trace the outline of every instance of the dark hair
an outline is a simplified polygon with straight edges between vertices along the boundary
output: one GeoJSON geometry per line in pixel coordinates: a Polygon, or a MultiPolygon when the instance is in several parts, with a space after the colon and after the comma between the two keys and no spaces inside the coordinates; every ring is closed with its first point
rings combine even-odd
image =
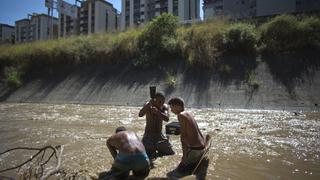
{"type": "Polygon", "coordinates": [[[122,126],[118,127],[117,127],[115,132],[117,133],[122,131],[126,131],[126,128],[122,126]]]}
{"type": "Polygon", "coordinates": [[[160,92],[158,92],[155,94],[155,98],[161,98],[165,99],[164,93],[160,92]]]}
{"type": "Polygon", "coordinates": [[[170,99],[168,103],[170,105],[177,105],[182,107],[183,109],[184,107],[184,102],[182,98],[176,97],[174,97],[170,99]]]}

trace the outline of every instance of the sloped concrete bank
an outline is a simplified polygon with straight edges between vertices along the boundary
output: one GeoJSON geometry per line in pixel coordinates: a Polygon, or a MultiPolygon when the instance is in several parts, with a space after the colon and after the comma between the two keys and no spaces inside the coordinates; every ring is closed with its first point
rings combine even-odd
{"type": "Polygon", "coordinates": [[[149,85],[156,85],[158,90],[163,91],[167,97],[178,96],[183,97],[188,107],[221,108],[267,109],[278,110],[296,110],[319,111],[320,97],[320,71],[315,68],[310,67],[306,67],[304,72],[294,72],[295,76],[282,77],[281,72],[286,70],[280,67],[276,74],[270,67],[270,65],[258,57],[258,64],[253,70],[255,86],[236,76],[227,78],[222,78],[217,74],[200,70],[196,71],[191,71],[182,66],[177,69],[171,69],[169,73],[176,78],[174,87],[167,85],[166,76],[167,70],[140,70],[122,66],[113,67],[98,65],[85,65],[67,69],[41,77],[40,74],[29,77],[25,84],[17,90],[11,91],[3,84],[5,83],[0,84],[0,102],[58,103],[104,104],[111,105],[121,105],[140,106],[149,98],[149,85]]]}

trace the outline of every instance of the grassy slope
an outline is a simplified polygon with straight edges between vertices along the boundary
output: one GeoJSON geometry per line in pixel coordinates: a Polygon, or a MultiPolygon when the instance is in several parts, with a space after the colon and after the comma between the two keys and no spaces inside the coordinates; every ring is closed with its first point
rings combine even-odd
{"type": "MultiPolygon", "coordinates": [[[[188,68],[203,69],[220,74],[223,76],[239,76],[239,71],[247,83],[256,86],[252,73],[256,65],[256,55],[266,52],[273,54],[285,54],[289,52],[295,53],[305,49],[318,49],[320,45],[320,22],[319,18],[311,17],[297,18],[293,16],[283,15],[272,19],[260,25],[248,23],[233,23],[223,20],[214,20],[199,24],[195,24],[191,26],[177,26],[175,18],[170,15],[165,14],[156,18],[148,25],[144,28],[140,29],[134,29],[114,34],[100,34],[88,36],[79,36],[47,41],[37,42],[15,45],[6,45],[0,46],[0,65],[1,69],[0,78],[6,82],[13,89],[19,87],[23,82],[22,80],[25,75],[36,69],[43,70],[41,73],[47,73],[50,68],[57,67],[61,67],[85,64],[94,64],[98,63],[107,66],[119,64],[132,64],[133,67],[142,68],[153,66],[159,67],[166,63],[174,62],[183,60],[188,68]],[[245,58],[237,58],[231,61],[226,57],[233,56],[237,57],[240,56],[245,58]]],[[[281,63],[286,65],[285,68],[296,68],[297,64],[286,61],[281,63]]],[[[308,62],[297,62],[301,64],[319,65],[318,60],[308,60],[308,62]]],[[[167,78],[169,84],[174,84],[174,78],[168,69],[167,78]]],[[[270,62],[270,67],[274,66],[275,62],[270,62]]]]}

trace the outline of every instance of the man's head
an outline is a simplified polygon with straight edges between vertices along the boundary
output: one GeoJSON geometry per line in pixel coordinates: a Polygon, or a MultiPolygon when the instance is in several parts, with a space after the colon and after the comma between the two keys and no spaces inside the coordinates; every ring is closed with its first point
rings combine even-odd
{"type": "Polygon", "coordinates": [[[126,128],[122,126],[118,127],[117,127],[115,132],[117,133],[122,131],[126,131],[126,128]]]}
{"type": "Polygon", "coordinates": [[[165,97],[163,93],[161,92],[157,92],[155,95],[155,100],[153,104],[155,106],[158,108],[161,108],[163,105],[165,101],[165,97]]]}
{"type": "Polygon", "coordinates": [[[173,97],[175,98],[171,98],[168,103],[170,106],[171,111],[175,114],[179,114],[180,112],[184,111],[184,103],[183,99],[178,97],[173,97]]]}

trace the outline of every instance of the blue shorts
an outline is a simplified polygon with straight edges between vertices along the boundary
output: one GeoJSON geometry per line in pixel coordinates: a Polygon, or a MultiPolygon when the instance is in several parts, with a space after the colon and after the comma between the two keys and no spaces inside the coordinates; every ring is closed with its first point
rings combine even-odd
{"type": "Polygon", "coordinates": [[[112,166],[112,174],[115,176],[128,176],[131,170],[132,170],[134,175],[142,177],[142,176],[146,176],[149,174],[150,166],[149,158],[145,152],[143,152],[141,153],[132,154],[126,155],[122,154],[118,154],[112,166]]]}

